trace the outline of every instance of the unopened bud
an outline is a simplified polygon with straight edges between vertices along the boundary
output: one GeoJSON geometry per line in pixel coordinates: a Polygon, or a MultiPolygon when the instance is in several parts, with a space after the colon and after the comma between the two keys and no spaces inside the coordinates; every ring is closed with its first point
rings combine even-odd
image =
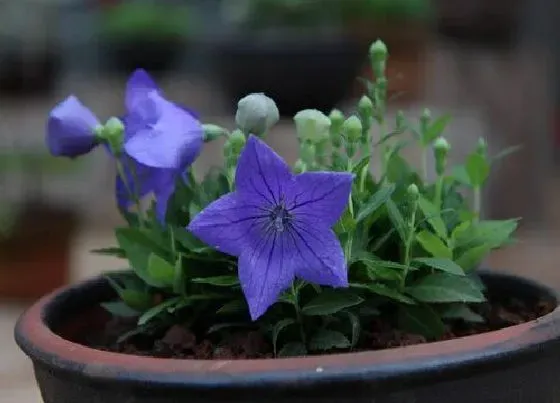
{"type": "Polygon", "coordinates": [[[396,115],[395,122],[396,120],[396,126],[397,130],[404,130],[406,126],[406,122],[404,112],[401,110],[399,110],[396,115]]]}
{"type": "Polygon", "coordinates": [[[368,121],[373,115],[374,109],[374,105],[372,101],[369,97],[364,95],[360,100],[358,104],[358,112],[363,121],[368,121]]]}
{"type": "Polygon", "coordinates": [[[440,176],[444,174],[447,163],[447,158],[449,151],[451,147],[447,141],[444,137],[440,137],[436,139],[433,145],[434,155],[436,167],[436,173],[440,176]]]}
{"type": "Polygon", "coordinates": [[[417,185],[413,183],[407,188],[407,192],[411,201],[415,201],[418,200],[419,194],[419,190],[417,185]]]}
{"type": "Polygon", "coordinates": [[[342,131],[344,135],[348,142],[354,144],[360,141],[362,135],[362,131],[363,127],[360,119],[356,116],[351,116],[344,122],[343,126],[342,131]]]}
{"type": "Polygon", "coordinates": [[[487,156],[488,146],[488,145],[485,139],[483,138],[479,138],[477,145],[477,153],[485,157],[487,156]]]}
{"type": "Polygon", "coordinates": [[[333,146],[337,148],[341,146],[341,134],[345,119],[344,115],[341,111],[337,109],[333,109],[330,114],[329,118],[331,122],[330,131],[330,135],[333,146]]]}
{"type": "Polygon", "coordinates": [[[369,53],[370,59],[372,63],[381,62],[382,62],[386,61],[388,54],[388,50],[386,45],[382,40],[378,39],[370,46],[369,53]]]}
{"type": "Polygon", "coordinates": [[[212,124],[205,124],[203,125],[204,135],[204,141],[206,142],[210,142],[220,137],[224,137],[228,135],[228,130],[222,127],[212,124]]]}
{"type": "Polygon", "coordinates": [[[229,137],[228,142],[230,146],[230,150],[232,154],[237,156],[240,154],[246,143],[246,138],[244,134],[241,130],[234,130],[229,137]]]}
{"type": "Polygon", "coordinates": [[[328,139],[331,125],[331,120],[326,115],[319,111],[314,109],[309,109],[298,112],[294,117],[294,120],[299,138],[303,141],[309,141],[313,143],[319,143],[328,139]]]}
{"type": "Polygon", "coordinates": [[[262,93],[253,93],[243,98],[239,101],[235,119],[238,127],[245,133],[260,136],[264,134],[279,121],[279,111],[274,101],[262,93]]]}
{"type": "Polygon", "coordinates": [[[307,165],[300,159],[299,158],[296,162],[296,163],[294,166],[294,171],[297,175],[298,174],[305,172],[307,169],[307,165]]]}

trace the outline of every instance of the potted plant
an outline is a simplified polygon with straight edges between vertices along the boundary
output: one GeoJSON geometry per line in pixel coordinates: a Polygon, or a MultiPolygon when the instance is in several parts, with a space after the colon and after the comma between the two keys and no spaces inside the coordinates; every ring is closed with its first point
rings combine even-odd
{"type": "Polygon", "coordinates": [[[432,119],[425,112],[418,124],[408,124],[400,113],[394,123],[385,120],[386,92],[383,83],[387,52],[383,42],[376,42],[369,53],[378,77],[351,117],[334,110],[329,117],[316,110],[302,110],[293,119],[302,150],[293,171],[262,139],[280,115],[273,101],[264,94],[251,94],[239,101],[234,132],[198,121],[189,111],[167,99],[143,71],[137,71],[128,81],[125,102],[127,112],[122,120],[112,118],[102,126],[85,106],[68,100],[56,107],[49,118],[60,123],[48,135],[58,155],[78,156],[101,144],[118,169],[117,201],[129,224],[116,230],[117,246],[100,252],[126,257],[132,269],[107,275],[54,292],[29,309],[19,320],[15,332],[18,345],[31,357],[45,403],[136,401],[141,403],[234,401],[409,402],[461,402],[540,402],[556,400],[560,331],[556,292],[520,277],[476,270],[489,251],[510,243],[518,220],[490,221],[480,218],[480,193],[493,163],[482,140],[463,165],[453,170],[447,164],[448,143],[442,135],[447,118],[432,119]],[[225,164],[198,180],[190,167],[203,143],[225,135],[225,164]],[[432,184],[424,167],[418,172],[406,163],[399,151],[412,137],[425,153],[434,152],[436,179],[432,184]],[[383,170],[374,174],[369,169],[371,149],[381,149],[383,170]],[[142,208],[141,198],[150,193],[156,197],[149,210],[142,208]],[[372,125],[381,126],[382,139],[371,138],[372,125]],[[466,201],[468,193],[474,196],[474,204],[466,201]]]}
{"type": "Polygon", "coordinates": [[[235,31],[217,46],[217,74],[228,98],[232,103],[248,93],[262,91],[270,95],[276,102],[282,114],[290,117],[302,109],[312,107],[327,113],[348,94],[367,54],[367,45],[343,29],[340,7],[348,1],[329,1],[325,6],[324,2],[300,0],[250,0],[243,2],[223,2],[227,7],[224,13],[235,31]]]}
{"type": "Polygon", "coordinates": [[[70,270],[70,247],[77,221],[76,213],[72,208],[45,202],[42,183],[44,176],[65,175],[76,170],[76,166],[66,161],[60,160],[42,152],[16,152],[12,151],[0,154],[0,177],[4,185],[9,185],[9,181],[18,175],[22,193],[19,202],[11,201],[6,196],[0,204],[0,298],[24,300],[34,300],[68,283],[70,270]]]}
{"type": "Polygon", "coordinates": [[[109,60],[112,67],[127,74],[138,68],[143,68],[155,74],[161,74],[173,68],[180,60],[188,46],[192,26],[188,7],[168,2],[142,1],[120,1],[113,4],[106,5],[102,8],[101,19],[99,30],[103,49],[109,60]]]}

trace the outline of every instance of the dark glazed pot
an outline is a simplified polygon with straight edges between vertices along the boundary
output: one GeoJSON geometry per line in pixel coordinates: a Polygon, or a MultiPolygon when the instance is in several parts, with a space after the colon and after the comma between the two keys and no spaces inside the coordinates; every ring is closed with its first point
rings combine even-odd
{"type": "MultiPolygon", "coordinates": [[[[88,315],[97,304],[114,296],[104,279],[94,280],[62,290],[44,298],[28,310],[19,321],[15,331],[17,343],[33,361],[37,380],[45,403],[139,403],[280,402],[426,403],[540,403],[560,401],[560,308],[535,321],[493,332],[459,339],[381,351],[277,360],[202,361],[156,359],[97,351],[69,341],[75,335],[92,327],[93,317],[88,315]]],[[[558,294],[542,286],[515,276],[485,273],[483,279],[491,292],[505,292],[525,298],[547,298],[556,303],[558,294]]]]}
{"type": "Polygon", "coordinates": [[[301,110],[312,107],[328,114],[349,92],[367,56],[367,46],[359,41],[349,37],[323,37],[305,38],[288,35],[263,38],[232,38],[219,46],[217,60],[218,79],[223,87],[229,104],[235,107],[239,99],[250,93],[263,92],[275,100],[282,116],[292,117],[301,110]]]}

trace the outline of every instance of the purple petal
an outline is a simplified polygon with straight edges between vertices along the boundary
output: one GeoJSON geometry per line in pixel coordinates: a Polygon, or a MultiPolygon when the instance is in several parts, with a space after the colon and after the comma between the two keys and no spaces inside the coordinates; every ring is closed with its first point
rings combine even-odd
{"type": "Polygon", "coordinates": [[[292,256],[291,264],[296,276],[306,281],[317,284],[335,287],[348,287],[348,274],[344,254],[342,248],[338,239],[331,229],[317,223],[311,224],[301,223],[294,219],[291,229],[287,231],[286,237],[289,241],[286,248],[285,253],[292,256]]]}
{"type": "Polygon", "coordinates": [[[235,182],[237,191],[244,194],[248,197],[255,197],[269,205],[275,205],[280,204],[285,189],[290,183],[293,177],[289,167],[278,154],[262,141],[254,136],[250,136],[245,147],[242,152],[239,159],[236,174],[235,182]]]}
{"type": "Polygon", "coordinates": [[[308,172],[296,176],[293,185],[287,193],[287,207],[294,216],[299,220],[304,220],[312,223],[316,222],[320,222],[329,227],[333,226],[340,218],[348,204],[353,179],[353,175],[349,173],[321,172],[308,172]]]}
{"type": "Polygon", "coordinates": [[[95,115],[87,108],[74,96],[70,96],[56,106],[50,113],[47,124],[47,131],[46,142],[51,154],[58,156],[74,157],[85,154],[91,151],[97,144],[94,131],[99,122],[95,115]]]}
{"type": "Polygon", "coordinates": [[[155,91],[160,93],[160,89],[154,81],[146,71],[142,69],[137,69],[130,76],[127,83],[125,93],[125,105],[128,110],[134,109],[135,105],[146,97],[148,93],[155,91]]]}
{"type": "Polygon", "coordinates": [[[239,258],[238,267],[238,273],[243,292],[248,304],[252,320],[258,319],[278,299],[279,295],[289,287],[293,281],[294,274],[290,260],[289,250],[286,237],[274,231],[270,231],[261,238],[253,247],[244,251],[239,258]]]}
{"type": "Polygon", "coordinates": [[[176,171],[164,170],[168,172],[163,172],[159,174],[160,178],[154,191],[155,196],[156,200],[156,217],[160,223],[165,223],[165,222],[169,200],[173,194],[175,190],[175,184],[179,173],[176,171]]]}
{"type": "Polygon", "coordinates": [[[265,229],[265,225],[268,221],[268,213],[258,206],[241,199],[237,193],[230,193],[213,202],[195,217],[188,226],[188,230],[204,242],[222,252],[235,256],[239,256],[243,250],[258,241],[265,229]]]}
{"type": "Polygon", "coordinates": [[[127,132],[136,131],[128,136],[125,146],[126,153],[140,163],[157,168],[183,168],[191,164],[198,155],[203,144],[203,129],[200,123],[184,110],[163,98],[159,93],[151,92],[144,100],[138,103],[134,110],[131,110],[126,120],[128,124],[127,132]]]}

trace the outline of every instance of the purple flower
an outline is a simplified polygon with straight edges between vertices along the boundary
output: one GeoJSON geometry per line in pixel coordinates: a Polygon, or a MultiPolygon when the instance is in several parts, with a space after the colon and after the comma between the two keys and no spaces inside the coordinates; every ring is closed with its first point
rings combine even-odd
{"type": "Polygon", "coordinates": [[[295,277],[317,284],[343,288],[348,285],[346,264],[341,245],[331,228],[338,220],[346,207],[351,189],[352,175],[348,173],[311,172],[293,176],[289,167],[275,152],[256,137],[251,136],[239,159],[236,175],[236,191],[228,194],[213,202],[191,222],[188,229],[203,241],[225,253],[239,257],[238,268],[240,281],[254,321],[261,316],[292,283],[295,277]]]}
{"type": "Polygon", "coordinates": [[[123,120],[125,128],[124,151],[120,159],[127,179],[117,178],[116,190],[118,204],[121,209],[128,209],[136,197],[141,198],[152,192],[156,197],[156,211],[159,221],[164,222],[168,202],[175,189],[175,181],[197,157],[203,144],[203,129],[201,124],[188,110],[165,99],[162,92],[144,70],[137,70],[131,76],[126,86],[125,103],[127,113],[123,120]]]}
{"type": "Polygon", "coordinates": [[[95,115],[87,108],[74,96],[69,96],[52,110],[48,118],[46,142],[49,150],[52,155],[57,156],[76,157],[90,152],[98,143],[94,131],[99,124],[99,122],[95,115]]]}

